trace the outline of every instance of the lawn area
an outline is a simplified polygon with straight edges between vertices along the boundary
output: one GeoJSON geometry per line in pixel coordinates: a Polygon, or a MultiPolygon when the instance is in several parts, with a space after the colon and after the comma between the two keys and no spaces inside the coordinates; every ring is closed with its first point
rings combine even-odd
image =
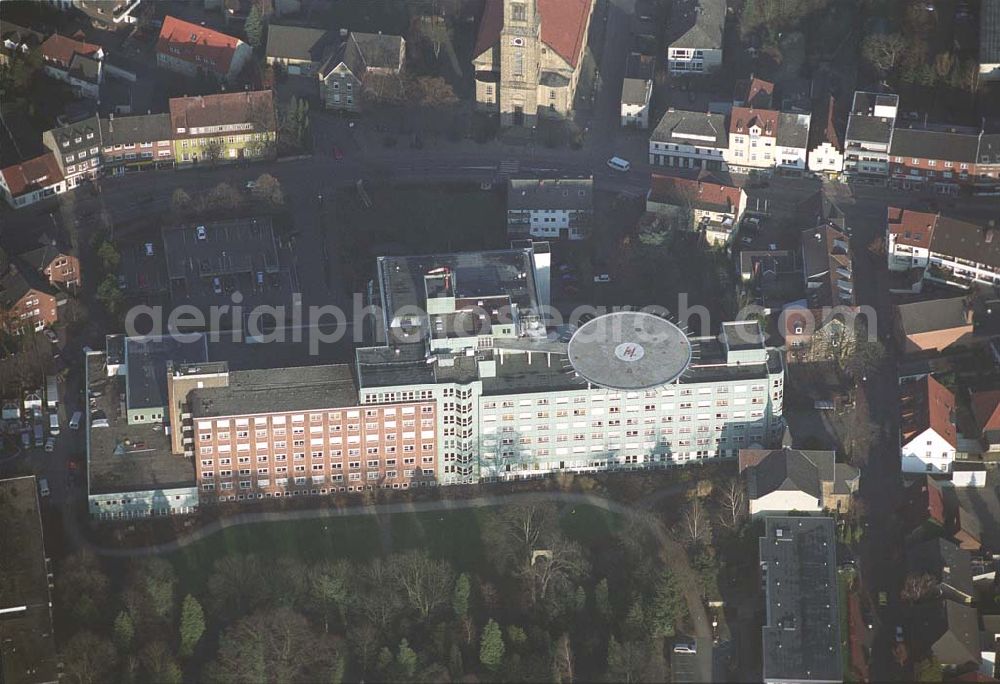
{"type": "MultiPolygon", "coordinates": [[[[481,524],[495,509],[485,508],[382,516],[364,516],[253,524],[229,528],[167,556],[174,565],[183,590],[198,593],[202,591],[216,561],[227,556],[239,554],[257,554],[266,560],[292,556],[310,564],[320,560],[343,558],[363,561],[383,554],[387,549],[394,552],[423,547],[434,557],[448,559],[458,570],[483,573],[490,569],[480,535],[481,524]]],[[[616,515],[597,507],[573,506],[560,509],[560,524],[566,536],[589,548],[602,545],[619,529],[621,521],[616,515]]]]}
{"type": "Polygon", "coordinates": [[[353,286],[369,279],[372,260],[376,257],[386,255],[441,253],[503,248],[508,245],[505,224],[505,196],[502,190],[481,190],[477,183],[406,186],[372,183],[365,186],[373,206],[367,208],[355,188],[339,190],[334,199],[334,209],[328,229],[334,231],[336,248],[344,272],[353,286]]]}

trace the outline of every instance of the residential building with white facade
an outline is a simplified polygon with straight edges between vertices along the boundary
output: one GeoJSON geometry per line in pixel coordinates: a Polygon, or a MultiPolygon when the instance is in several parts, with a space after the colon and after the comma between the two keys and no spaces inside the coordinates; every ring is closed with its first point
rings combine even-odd
{"type": "Polygon", "coordinates": [[[815,101],[813,107],[808,146],[808,169],[813,172],[835,177],[844,170],[844,133],[836,112],[836,102],[832,96],[815,101]]]}
{"type": "Polygon", "coordinates": [[[889,269],[895,271],[922,269],[924,279],[962,287],[974,284],[992,285],[1000,283],[1000,237],[995,226],[984,226],[942,215],[888,207],[886,249],[889,269]]]}
{"type": "Polygon", "coordinates": [[[510,179],[507,196],[507,235],[512,238],[558,239],[579,240],[585,238],[589,233],[593,217],[593,179],[510,179]]]}
{"type": "Polygon", "coordinates": [[[652,95],[653,83],[651,79],[625,78],[623,82],[621,100],[621,127],[628,128],[648,129],[649,125],[649,113],[652,95]]]}
{"type": "Polygon", "coordinates": [[[742,189],[719,181],[706,172],[701,172],[697,177],[675,176],[653,174],[646,200],[646,212],[676,217],[681,220],[674,224],[679,228],[703,232],[709,245],[724,245],[730,242],[746,207],[747,195],[742,189]]]}
{"type": "Polygon", "coordinates": [[[901,385],[900,390],[900,444],[902,472],[917,474],[929,473],[936,474],[947,474],[951,472],[958,444],[955,409],[955,399],[954,394],[931,375],[901,385]]]}
{"type": "Polygon", "coordinates": [[[739,469],[745,480],[751,516],[789,514],[793,512],[804,513],[819,513],[825,510],[847,513],[859,484],[859,470],[847,464],[836,462],[836,453],[832,451],[814,451],[783,448],[776,450],[742,449],[739,453],[739,469]]]}
{"type": "Polygon", "coordinates": [[[95,116],[78,122],[43,132],[42,142],[54,155],[65,180],[67,189],[72,189],[84,181],[96,178],[101,168],[101,133],[100,120],[95,116]]]}
{"type": "Polygon", "coordinates": [[[667,39],[667,67],[672,74],[700,74],[713,72],[721,67],[723,58],[723,37],[727,8],[726,0],[680,0],[672,4],[672,8],[667,39]]]}
{"type": "Polygon", "coordinates": [[[891,146],[899,100],[897,95],[889,93],[876,93],[857,91],[854,95],[845,135],[844,162],[844,172],[850,177],[871,179],[881,181],[889,176],[889,151],[891,146]]]}
{"type": "Polygon", "coordinates": [[[682,169],[702,169],[710,171],[728,171],[727,162],[729,139],[725,115],[677,110],[669,108],[651,134],[649,145],[649,164],[682,169]]]}

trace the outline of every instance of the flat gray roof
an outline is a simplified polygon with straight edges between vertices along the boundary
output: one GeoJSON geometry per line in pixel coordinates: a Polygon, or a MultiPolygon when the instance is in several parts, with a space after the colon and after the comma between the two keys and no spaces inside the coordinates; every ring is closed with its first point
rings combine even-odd
{"type": "Polygon", "coordinates": [[[33,475],[0,480],[0,520],[4,526],[3,580],[0,584],[0,611],[24,607],[23,611],[6,612],[0,619],[0,682],[54,682],[58,680],[57,661],[50,607],[50,597],[37,480],[33,475]]]}
{"type": "Polygon", "coordinates": [[[338,364],[305,367],[234,371],[229,372],[229,386],[193,390],[188,396],[193,417],[225,416],[292,411],[305,411],[358,405],[358,393],[350,365],[338,364]]]}
{"type": "Polygon", "coordinates": [[[640,389],[659,386],[674,381],[687,369],[692,357],[692,344],[680,328],[663,318],[642,312],[615,312],[591,320],[578,329],[570,340],[568,347],[569,362],[579,375],[594,384],[611,389],[640,389]]]}
{"type": "Polygon", "coordinates": [[[171,454],[170,440],[163,427],[152,423],[129,425],[124,411],[125,401],[125,377],[119,375],[107,377],[105,353],[93,352],[86,356],[87,388],[91,401],[87,423],[88,435],[88,486],[90,495],[194,486],[195,482],[195,469],[192,461],[182,456],[171,454]],[[96,419],[107,419],[107,427],[93,427],[96,419]]]}
{"type": "Polygon", "coordinates": [[[828,517],[769,517],[765,521],[765,536],[759,539],[760,560],[765,578],[766,594],[766,622],[762,629],[763,641],[763,677],[765,681],[843,681],[838,599],[836,548],[833,519],[828,517]]]}
{"type": "Polygon", "coordinates": [[[507,210],[536,209],[593,210],[593,179],[587,179],[511,179],[509,183],[507,210]]]}
{"type": "Polygon", "coordinates": [[[162,407],[168,404],[166,377],[166,363],[171,361],[177,364],[186,363],[195,363],[207,361],[207,338],[200,334],[188,334],[177,337],[130,337],[125,339],[126,389],[127,410],[162,407]]]}

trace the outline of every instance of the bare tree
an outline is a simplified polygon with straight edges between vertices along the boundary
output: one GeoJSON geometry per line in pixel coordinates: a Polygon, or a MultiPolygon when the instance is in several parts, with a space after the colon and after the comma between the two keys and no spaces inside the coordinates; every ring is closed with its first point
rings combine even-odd
{"type": "Polygon", "coordinates": [[[553,667],[553,671],[558,674],[558,681],[567,684],[571,684],[574,679],[574,656],[570,640],[568,634],[563,634],[557,641],[555,647],[553,667]]]}
{"type": "Polygon", "coordinates": [[[862,55],[871,65],[883,75],[893,70],[899,63],[907,47],[906,41],[901,34],[874,34],[867,37],[862,44],[862,55]]]}
{"type": "Polygon", "coordinates": [[[903,585],[900,591],[900,598],[909,603],[916,603],[933,593],[937,587],[937,583],[932,576],[927,573],[921,573],[911,572],[905,577],[903,585]]]}
{"type": "Polygon", "coordinates": [[[284,194],[280,183],[275,177],[268,173],[264,173],[259,176],[256,181],[256,186],[254,191],[257,196],[269,202],[274,205],[280,205],[284,203],[284,194]]]}
{"type": "Polygon", "coordinates": [[[545,598],[552,587],[585,573],[587,564],[579,544],[564,538],[561,534],[551,534],[547,544],[547,548],[530,561],[524,572],[525,578],[529,583],[531,602],[545,598]]]}
{"type": "Polygon", "coordinates": [[[451,29],[447,21],[444,17],[436,15],[424,15],[416,18],[415,34],[430,45],[434,53],[435,59],[439,58],[441,50],[444,44],[450,41],[451,37],[451,29]]]}
{"type": "Polygon", "coordinates": [[[719,516],[720,521],[726,528],[736,529],[747,514],[747,499],[745,486],[741,480],[735,477],[725,483],[719,492],[718,497],[722,510],[719,516]]]}
{"type": "Polygon", "coordinates": [[[680,525],[680,531],[683,538],[689,545],[696,545],[707,541],[710,534],[710,525],[708,516],[699,498],[695,497],[685,507],[680,525]]]}
{"type": "Polygon", "coordinates": [[[177,214],[184,214],[192,209],[192,197],[182,188],[178,188],[174,190],[171,199],[171,210],[177,214]]]}
{"type": "Polygon", "coordinates": [[[390,558],[391,573],[403,590],[411,607],[415,609],[424,621],[437,608],[445,604],[450,599],[454,573],[447,561],[431,559],[426,551],[410,551],[390,558]]]}

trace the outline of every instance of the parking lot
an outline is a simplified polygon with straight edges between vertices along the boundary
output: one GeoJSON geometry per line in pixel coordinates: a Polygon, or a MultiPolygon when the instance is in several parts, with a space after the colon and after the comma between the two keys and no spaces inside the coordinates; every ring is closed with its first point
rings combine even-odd
{"type": "Polygon", "coordinates": [[[287,247],[276,238],[270,219],[265,217],[254,217],[163,228],[162,239],[171,301],[174,305],[189,304],[204,310],[210,307],[234,303],[234,297],[238,292],[242,298],[238,303],[246,307],[289,304],[297,286],[294,269],[282,266],[290,262],[287,247]]]}

